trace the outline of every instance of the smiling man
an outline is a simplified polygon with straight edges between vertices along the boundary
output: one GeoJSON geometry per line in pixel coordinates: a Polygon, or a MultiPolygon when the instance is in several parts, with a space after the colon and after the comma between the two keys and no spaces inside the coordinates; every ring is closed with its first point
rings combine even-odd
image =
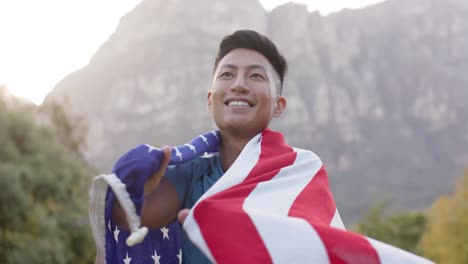
{"type": "Polygon", "coordinates": [[[268,129],[271,120],[281,115],[286,106],[286,100],[281,94],[287,65],[284,58],[268,38],[254,31],[239,30],[221,40],[214,66],[212,86],[207,95],[207,105],[219,130],[200,135],[188,144],[172,148],[167,146],[159,150],[144,144],[131,150],[116,163],[112,174],[97,176],[93,182],[91,197],[90,218],[97,249],[97,263],[212,263],[376,263],[432,263],[419,257],[380,242],[345,230],[328,185],[328,177],[322,162],[313,152],[288,146],[280,133],[268,129]],[[177,217],[183,226],[181,251],[178,242],[179,235],[171,232],[165,226],[171,223],[171,231],[176,223],[172,223],[177,217]],[[175,236],[170,247],[162,244],[175,236]],[[163,249],[169,249],[170,254],[162,255],[163,249]],[[201,156],[205,150],[215,154],[201,156]],[[119,226],[132,232],[120,232],[119,226]],[[148,237],[146,226],[152,228],[148,237]]]}
{"type": "MultiPolygon", "coordinates": [[[[176,218],[179,211],[184,208],[191,208],[198,200],[231,166],[249,141],[268,127],[272,119],[281,115],[286,106],[286,100],[281,94],[284,77],[287,69],[286,59],[281,55],[273,42],[266,37],[254,31],[248,30],[239,30],[227,36],[221,41],[214,65],[213,79],[212,86],[207,95],[208,110],[211,112],[222,138],[218,153],[208,157],[198,157],[190,162],[175,166],[169,166],[166,171],[164,167],[145,184],[145,198],[141,213],[141,219],[142,225],[152,228],[161,227],[166,225],[176,218]]],[[[182,245],[183,255],[183,263],[210,263],[206,257],[191,242],[184,233],[182,245]]],[[[124,213],[117,202],[113,212],[114,221],[121,226],[127,226],[124,213]]],[[[162,164],[167,164],[169,157],[169,148],[165,147],[165,160],[162,164]]]]}
{"type": "Polygon", "coordinates": [[[227,171],[248,141],[268,127],[273,117],[279,117],[286,106],[286,99],[280,95],[282,82],[286,69],[286,62],[273,45],[267,46],[269,40],[255,32],[236,32],[221,43],[220,53],[217,58],[215,65],[215,70],[212,89],[208,94],[208,109],[213,115],[214,120],[221,133],[223,141],[220,147],[220,158],[223,169],[227,171]],[[269,53],[276,55],[271,60],[277,63],[278,70],[275,70],[267,58],[258,51],[246,48],[242,45],[238,44],[241,48],[236,48],[221,57],[225,53],[224,46],[227,41],[238,42],[235,38],[243,34],[257,37],[260,43],[265,42],[264,46],[272,48],[269,53]]]}

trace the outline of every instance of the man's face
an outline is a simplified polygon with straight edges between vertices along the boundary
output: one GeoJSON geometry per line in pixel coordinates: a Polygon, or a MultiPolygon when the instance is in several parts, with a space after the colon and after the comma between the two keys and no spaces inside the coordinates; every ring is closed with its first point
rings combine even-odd
{"type": "Polygon", "coordinates": [[[228,131],[236,134],[252,136],[259,133],[268,126],[272,118],[280,115],[285,107],[286,102],[284,98],[276,94],[276,85],[279,83],[278,78],[272,66],[264,56],[255,51],[247,49],[235,49],[226,55],[219,63],[214,75],[212,88],[208,95],[208,107],[218,127],[222,131],[228,131]]]}

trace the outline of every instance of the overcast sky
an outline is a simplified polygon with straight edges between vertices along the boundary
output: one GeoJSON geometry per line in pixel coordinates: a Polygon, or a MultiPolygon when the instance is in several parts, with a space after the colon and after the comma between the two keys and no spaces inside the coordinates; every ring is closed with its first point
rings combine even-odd
{"type": "MultiPolygon", "coordinates": [[[[68,74],[86,65],[93,54],[115,29],[120,18],[143,0],[0,0],[0,85],[4,85],[15,95],[27,98],[37,104],[41,103],[48,92],[54,88],[55,84],[68,74]]],[[[345,7],[350,8],[360,8],[383,0],[305,0],[296,2],[306,3],[310,11],[318,10],[324,15],[338,11],[345,7]]],[[[288,1],[280,0],[260,0],[264,7],[269,10],[288,1]]]]}

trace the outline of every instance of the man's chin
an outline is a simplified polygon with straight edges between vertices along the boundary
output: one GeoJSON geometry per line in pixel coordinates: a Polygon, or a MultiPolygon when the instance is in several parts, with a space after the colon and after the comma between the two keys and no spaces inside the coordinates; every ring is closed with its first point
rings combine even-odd
{"type": "Polygon", "coordinates": [[[262,131],[264,129],[249,126],[247,122],[242,122],[236,123],[233,122],[219,129],[223,132],[230,133],[228,134],[244,137],[252,137],[256,135],[262,131]]]}

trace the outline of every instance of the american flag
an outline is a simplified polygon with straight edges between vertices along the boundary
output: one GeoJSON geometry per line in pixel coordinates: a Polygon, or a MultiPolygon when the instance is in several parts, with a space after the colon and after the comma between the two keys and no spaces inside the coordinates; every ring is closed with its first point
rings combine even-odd
{"type": "MultiPolygon", "coordinates": [[[[213,263],[393,263],[433,263],[425,259],[389,245],[345,230],[328,185],[328,177],[320,159],[312,152],[288,146],[280,133],[266,129],[250,141],[228,171],[206,192],[192,209],[183,226],[188,236],[213,263]]],[[[173,222],[167,230],[174,230],[165,241],[163,230],[151,230],[142,243],[130,248],[121,242],[128,237],[130,233],[118,233],[118,238],[112,237],[114,227],[107,214],[100,222],[108,224],[105,234],[92,228],[98,250],[97,263],[168,263],[180,262],[163,262],[163,257],[171,261],[181,261],[180,241],[173,222]],[[105,237],[104,247],[100,237],[105,237]],[[169,252],[163,252],[164,246],[169,252]],[[170,246],[163,245],[170,241],[170,246]]],[[[201,154],[202,148],[208,148],[215,151],[215,147],[210,147],[218,144],[218,134],[210,132],[197,138],[190,143],[174,149],[172,163],[182,162],[201,154]],[[195,150],[187,145],[195,146],[195,150]]],[[[99,222],[95,211],[109,210],[109,200],[119,187],[114,187],[112,181],[107,181],[114,191],[107,194],[107,206],[100,208],[93,204],[93,197],[98,198],[92,191],[91,221],[99,222]]],[[[141,173],[143,165],[137,165],[138,169],[132,169],[133,173],[129,173],[127,169],[115,170],[123,182],[134,182],[126,180],[128,174],[141,173]]],[[[135,206],[136,216],[141,208],[141,195],[129,195],[135,206]]],[[[139,218],[137,217],[132,231],[139,233],[139,218]]],[[[157,162],[161,155],[147,159],[144,163],[157,162]]],[[[141,146],[140,154],[153,153],[141,146]]],[[[132,159],[131,164],[138,164],[134,159],[124,158],[124,162],[132,159]]],[[[147,169],[149,176],[155,170],[147,169]]],[[[95,180],[93,185],[103,181],[95,180]]]]}
{"type": "MultiPolygon", "coordinates": [[[[162,150],[148,145],[139,145],[122,156],[114,166],[112,174],[98,176],[94,178],[90,192],[90,222],[96,246],[96,263],[144,263],[158,263],[162,264],[171,263],[181,263],[183,255],[181,249],[181,230],[179,224],[174,222],[163,228],[149,230],[145,227],[140,227],[140,215],[144,197],[144,184],[149,177],[159,170],[164,154],[162,150]],[[123,230],[112,221],[111,212],[116,199],[118,199],[127,217],[130,231],[123,230]]],[[[211,131],[195,138],[187,144],[172,148],[172,153],[169,165],[181,164],[203,154],[217,152],[220,139],[219,131],[211,131]]]]}

